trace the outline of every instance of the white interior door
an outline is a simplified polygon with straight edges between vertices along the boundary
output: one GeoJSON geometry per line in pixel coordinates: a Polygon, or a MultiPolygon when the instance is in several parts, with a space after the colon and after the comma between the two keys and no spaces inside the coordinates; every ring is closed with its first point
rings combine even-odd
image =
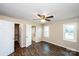
{"type": "Polygon", "coordinates": [[[32,29],[31,31],[32,28],[30,24],[26,24],[26,47],[30,46],[32,43],[32,29]]]}
{"type": "Polygon", "coordinates": [[[0,56],[6,56],[12,53],[13,51],[14,53],[14,38],[13,40],[14,36],[14,23],[6,21],[0,20],[0,56]]]}

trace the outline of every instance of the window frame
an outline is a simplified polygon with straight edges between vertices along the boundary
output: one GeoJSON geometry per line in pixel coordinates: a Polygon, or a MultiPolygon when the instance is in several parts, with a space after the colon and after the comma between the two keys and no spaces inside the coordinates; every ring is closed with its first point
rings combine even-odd
{"type": "Polygon", "coordinates": [[[50,29],[48,25],[47,25],[45,26],[44,27],[44,37],[45,37],[49,38],[50,34],[49,33],[50,29]],[[45,33],[45,27],[48,27],[48,33],[49,34],[45,35],[46,31],[45,33]]]}
{"type": "Polygon", "coordinates": [[[63,24],[63,40],[74,42],[77,42],[77,23],[65,23],[67,24],[63,24]],[[74,25],[75,27],[74,39],[66,39],[65,36],[65,30],[64,32],[65,28],[66,25],[74,25]]]}

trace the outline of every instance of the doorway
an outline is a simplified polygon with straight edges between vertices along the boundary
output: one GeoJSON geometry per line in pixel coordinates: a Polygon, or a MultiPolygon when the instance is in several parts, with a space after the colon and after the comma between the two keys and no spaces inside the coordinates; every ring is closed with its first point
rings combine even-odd
{"type": "Polygon", "coordinates": [[[20,40],[19,35],[20,37],[19,32],[19,24],[15,24],[15,36],[14,34],[15,38],[14,40],[15,44],[15,51],[16,49],[16,48],[20,46],[20,40]]]}
{"type": "Polygon", "coordinates": [[[35,42],[36,32],[36,26],[32,26],[32,43],[35,42]]]}

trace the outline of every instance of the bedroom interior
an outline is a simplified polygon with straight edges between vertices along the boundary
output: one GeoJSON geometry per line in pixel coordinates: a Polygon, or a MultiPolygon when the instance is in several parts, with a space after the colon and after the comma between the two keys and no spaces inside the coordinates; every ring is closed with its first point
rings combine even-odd
{"type": "Polygon", "coordinates": [[[79,11],[78,13],[79,7],[79,3],[18,3],[20,4],[16,3],[0,3],[0,36],[1,34],[0,41],[0,56],[79,56],[79,26],[78,28],[79,24],[79,11]]]}

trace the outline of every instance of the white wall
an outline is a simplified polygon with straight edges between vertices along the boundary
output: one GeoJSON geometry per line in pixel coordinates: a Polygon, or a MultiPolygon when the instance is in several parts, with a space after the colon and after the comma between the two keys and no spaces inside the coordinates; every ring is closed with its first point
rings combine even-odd
{"type": "Polygon", "coordinates": [[[77,51],[79,51],[79,18],[71,18],[73,19],[68,19],[60,21],[54,22],[53,24],[53,22],[49,24],[48,24],[50,28],[50,34],[49,32],[50,36],[49,38],[45,38],[44,36],[43,41],[51,42],[50,43],[58,45],[63,47],[77,51]],[[72,23],[75,22],[77,23],[77,42],[72,42],[63,40],[63,24],[68,23],[72,23]]]}

